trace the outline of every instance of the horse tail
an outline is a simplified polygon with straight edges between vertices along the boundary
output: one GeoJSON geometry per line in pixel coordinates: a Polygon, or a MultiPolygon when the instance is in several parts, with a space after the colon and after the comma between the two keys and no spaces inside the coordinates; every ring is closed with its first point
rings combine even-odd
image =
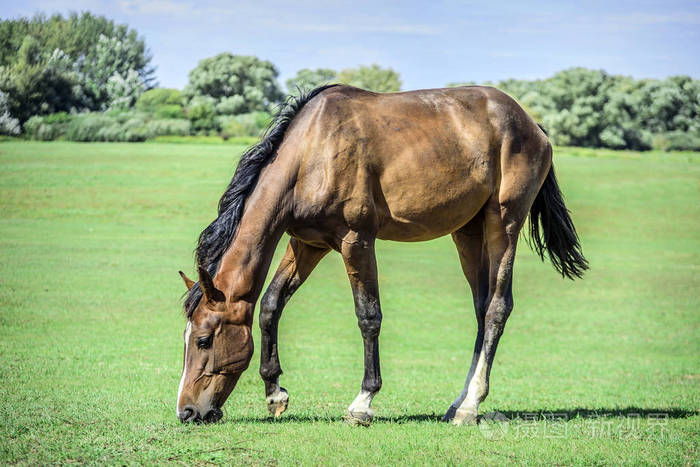
{"type": "Polygon", "coordinates": [[[530,210],[529,237],[529,244],[544,262],[545,251],[546,251],[555,269],[569,279],[581,278],[585,270],[589,269],[588,263],[582,253],[578,235],[565,204],[552,165],[543,184],[538,193],[530,210]]]}

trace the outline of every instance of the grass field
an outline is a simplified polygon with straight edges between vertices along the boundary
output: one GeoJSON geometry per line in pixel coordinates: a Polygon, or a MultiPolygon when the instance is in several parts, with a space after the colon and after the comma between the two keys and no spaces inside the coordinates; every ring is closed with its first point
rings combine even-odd
{"type": "Polygon", "coordinates": [[[192,253],[197,235],[215,213],[215,204],[230,177],[241,146],[180,144],[92,144],[0,142],[0,464],[86,463],[107,464],[301,464],[700,464],[700,270],[700,157],[696,154],[615,153],[563,148],[556,150],[555,165],[592,269],[582,282],[564,281],[521,242],[515,269],[515,308],[500,344],[492,376],[491,393],[481,413],[502,412],[510,422],[456,427],[438,421],[463,385],[476,327],[469,293],[449,237],[421,244],[379,243],[378,254],[384,320],[381,338],[384,387],[373,403],[378,417],[370,428],[347,426],[341,419],[359,389],[362,375],[362,343],[342,262],[337,254],[329,255],[288,305],[280,325],[281,381],[291,396],[289,411],[278,420],[268,419],[256,355],[225,407],[225,417],[218,425],[181,425],[175,417],[175,398],[181,370],[183,321],[179,299],[185,289],[176,270],[193,273],[192,253]]]}

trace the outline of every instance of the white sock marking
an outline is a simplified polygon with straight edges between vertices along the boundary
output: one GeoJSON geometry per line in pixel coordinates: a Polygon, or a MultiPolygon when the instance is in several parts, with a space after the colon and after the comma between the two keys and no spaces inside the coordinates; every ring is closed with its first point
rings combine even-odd
{"type": "Polygon", "coordinates": [[[374,395],[368,391],[362,389],[358,395],[349,407],[348,410],[351,412],[364,412],[369,413],[371,410],[371,405],[374,395]]]}

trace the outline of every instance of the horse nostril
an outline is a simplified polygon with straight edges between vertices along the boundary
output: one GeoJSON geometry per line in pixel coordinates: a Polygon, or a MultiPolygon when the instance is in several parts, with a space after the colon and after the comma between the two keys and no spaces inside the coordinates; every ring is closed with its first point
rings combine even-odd
{"type": "Polygon", "coordinates": [[[192,421],[196,419],[198,415],[195,407],[189,405],[184,407],[182,411],[178,413],[179,420],[183,423],[187,423],[192,421]]]}
{"type": "Polygon", "coordinates": [[[215,423],[219,421],[223,416],[223,414],[221,410],[217,408],[215,408],[211,410],[204,416],[203,421],[206,423],[215,423]]]}

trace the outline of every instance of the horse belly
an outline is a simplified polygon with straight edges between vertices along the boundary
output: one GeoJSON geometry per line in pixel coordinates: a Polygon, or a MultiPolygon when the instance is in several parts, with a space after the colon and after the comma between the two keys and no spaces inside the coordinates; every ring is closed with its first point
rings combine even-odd
{"type": "Polygon", "coordinates": [[[399,177],[388,183],[382,183],[382,197],[375,200],[379,221],[378,238],[397,241],[424,241],[434,239],[451,233],[463,226],[477,214],[493,192],[486,169],[472,169],[451,165],[445,165],[441,167],[427,167],[416,180],[406,177],[399,177]]]}

